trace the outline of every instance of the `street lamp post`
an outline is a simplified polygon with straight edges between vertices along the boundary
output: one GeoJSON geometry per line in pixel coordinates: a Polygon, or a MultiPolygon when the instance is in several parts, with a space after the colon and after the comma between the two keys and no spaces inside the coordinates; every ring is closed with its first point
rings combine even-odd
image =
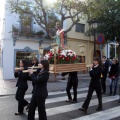
{"type": "Polygon", "coordinates": [[[93,31],[94,41],[94,57],[96,57],[96,34],[97,22],[94,20],[90,22],[91,27],[93,31]]]}
{"type": "Polygon", "coordinates": [[[96,57],[96,30],[94,28],[94,57],[96,57]]]}
{"type": "Polygon", "coordinates": [[[85,52],[86,45],[79,45],[78,44],[81,55],[81,62],[84,63],[85,63],[85,59],[83,55],[84,55],[84,50],[85,52]]]}
{"type": "Polygon", "coordinates": [[[79,47],[80,52],[82,55],[82,57],[85,50],[86,45],[78,45],[79,47]]]}
{"type": "Polygon", "coordinates": [[[40,57],[40,61],[42,59],[43,55],[43,48],[40,46],[38,49],[38,50],[40,57]]]}
{"type": "Polygon", "coordinates": [[[59,47],[57,43],[53,43],[51,46],[54,51],[54,75],[56,80],[56,73],[55,70],[56,72],[56,67],[55,66],[57,62],[56,57],[56,55],[58,52],[59,47]]]}
{"type": "Polygon", "coordinates": [[[58,51],[58,44],[56,43],[54,43],[51,45],[53,50],[54,50],[54,63],[55,65],[57,61],[56,60],[56,54],[58,51]]]}

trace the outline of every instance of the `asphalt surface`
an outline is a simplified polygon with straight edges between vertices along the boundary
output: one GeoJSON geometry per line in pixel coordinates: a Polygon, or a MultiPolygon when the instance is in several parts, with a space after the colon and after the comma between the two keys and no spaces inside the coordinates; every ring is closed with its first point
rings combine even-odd
{"type": "MultiPolygon", "coordinates": [[[[109,87],[107,84],[107,94],[103,95],[103,111],[101,112],[96,112],[97,105],[98,101],[96,98],[96,93],[94,93],[94,94],[91,101],[87,114],[85,114],[77,109],[80,108],[86,97],[87,93],[88,86],[89,84],[89,80],[87,79],[83,79],[85,80],[79,80],[78,97],[78,103],[75,104],[71,103],[66,103],[65,100],[67,100],[66,91],[65,92],[66,82],[68,81],[63,81],[55,82],[54,85],[56,84],[56,87],[58,84],[59,88],[61,83],[62,89],[58,90],[55,87],[55,91],[51,92],[52,91],[49,91],[49,95],[46,101],[46,106],[47,116],[48,120],[120,120],[120,104],[118,103],[119,97],[119,88],[117,91],[117,95],[115,96],[108,96],[109,92],[109,87]],[[65,86],[62,86],[63,85],[65,86]]],[[[0,120],[27,120],[27,113],[28,112],[24,111],[24,114],[19,116],[15,116],[14,113],[17,112],[17,102],[15,99],[14,95],[8,95],[4,96],[1,96],[0,99],[0,120]]],[[[25,99],[29,102],[31,98],[31,94],[26,94],[25,99]]],[[[36,109],[36,115],[35,113],[36,120],[38,120],[38,114],[36,109]]],[[[49,86],[48,84],[48,87],[50,90],[49,86]]],[[[49,84],[54,84],[52,83],[51,83],[49,84]]],[[[108,80],[107,83],[109,82],[108,80]]]]}

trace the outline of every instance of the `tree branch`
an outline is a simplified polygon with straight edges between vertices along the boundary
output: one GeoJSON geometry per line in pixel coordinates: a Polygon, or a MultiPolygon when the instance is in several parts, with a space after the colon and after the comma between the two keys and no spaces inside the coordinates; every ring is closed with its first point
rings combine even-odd
{"type": "Polygon", "coordinates": [[[60,8],[61,20],[61,27],[63,27],[64,17],[65,15],[63,13],[63,8],[65,0],[62,0],[61,9],[60,8]]]}
{"type": "Polygon", "coordinates": [[[71,30],[75,24],[79,22],[79,19],[77,19],[77,20],[73,22],[71,26],[65,31],[65,34],[69,32],[70,30],[71,32],[71,30]]]}
{"type": "Polygon", "coordinates": [[[45,23],[44,24],[46,28],[46,32],[48,32],[48,29],[47,18],[46,19],[47,15],[45,9],[43,5],[43,0],[40,0],[41,5],[41,9],[43,13],[44,21],[45,23]]]}
{"type": "Polygon", "coordinates": [[[42,5],[36,0],[34,1],[40,6],[42,5]]]}
{"type": "Polygon", "coordinates": [[[42,23],[38,21],[38,20],[35,16],[34,14],[33,16],[34,18],[40,27],[43,28],[46,32],[46,28],[42,25],[42,23]]]}

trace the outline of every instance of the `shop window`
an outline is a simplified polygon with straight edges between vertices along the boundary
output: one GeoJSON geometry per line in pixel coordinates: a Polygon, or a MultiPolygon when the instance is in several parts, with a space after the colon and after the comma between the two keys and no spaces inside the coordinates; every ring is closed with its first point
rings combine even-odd
{"type": "Polygon", "coordinates": [[[35,52],[17,52],[16,55],[16,67],[19,67],[19,63],[21,59],[26,59],[28,63],[28,66],[31,67],[32,65],[32,58],[35,57],[37,58],[37,53],[35,52]]]}
{"type": "Polygon", "coordinates": [[[85,33],[85,24],[77,23],[76,26],[75,31],[78,32],[85,33]]]}

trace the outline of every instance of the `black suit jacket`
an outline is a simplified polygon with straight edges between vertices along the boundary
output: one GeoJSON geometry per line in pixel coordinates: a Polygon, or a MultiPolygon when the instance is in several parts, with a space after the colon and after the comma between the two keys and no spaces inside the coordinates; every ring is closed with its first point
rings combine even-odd
{"type": "MultiPolygon", "coordinates": [[[[29,73],[24,73],[21,71],[16,72],[14,74],[15,78],[18,78],[16,85],[16,87],[21,88],[26,88],[27,90],[28,86],[27,81],[29,77],[29,73]]],[[[24,68],[24,70],[27,70],[29,68],[24,68]]]]}
{"type": "Polygon", "coordinates": [[[106,78],[109,67],[109,63],[107,61],[103,64],[102,65],[102,72],[103,78],[105,76],[106,78]]]}
{"type": "Polygon", "coordinates": [[[69,74],[68,79],[68,83],[78,83],[78,78],[77,73],[79,72],[67,72],[69,73],[65,72],[67,73],[62,73],[62,76],[64,76],[68,74],[69,74]]]}
{"type": "Polygon", "coordinates": [[[71,83],[78,83],[78,79],[77,72],[69,72],[68,82],[71,83]]]}
{"type": "MultiPolygon", "coordinates": [[[[37,76],[41,70],[41,68],[38,68],[36,72],[33,73],[37,76]]],[[[32,81],[33,85],[34,84],[31,77],[30,75],[28,80],[31,81],[32,81]]]]}
{"type": "Polygon", "coordinates": [[[33,92],[33,96],[38,97],[42,97],[46,98],[48,95],[47,86],[47,82],[49,78],[49,72],[47,71],[43,71],[41,72],[37,75],[33,74],[32,73],[31,78],[35,85],[34,88],[33,92]]]}
{"type": "Polygon", "coordinates": [[[90,82],[90,86],[95,87],[101,87],[101,82],[100,81],[102,70],[102,69],[99,65],[95,68],[93,68],[90,72],[91,81],[90,82]]]}
{"type": "Polygon", "coordinates": [[[115,64],[112,64],[109,74],[109,77],[113,77],[111,76],[118,77],[119,75],[119,63],[115,64]]]}

